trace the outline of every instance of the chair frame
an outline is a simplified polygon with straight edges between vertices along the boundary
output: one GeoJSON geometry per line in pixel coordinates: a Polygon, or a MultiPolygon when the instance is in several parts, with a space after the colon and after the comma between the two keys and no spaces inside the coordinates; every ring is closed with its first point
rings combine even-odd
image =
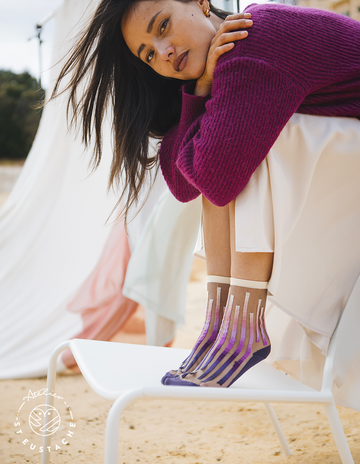
{"type": "MultiPolygon", "coordinates": [[[[332,392],[333,380],[333,362],[336,345],[334,341],[336,337],[336,331],[332,338],[323,373],[322,387],[320,391],[311,389],[302,392],[299,381],[299,391],[277,390],[261,390],[230,388],[226,389],[218,388],[195,388],[158,385],[159,387],[140,386],[126,391],[116,397],[110,408],[106,423],[104,464],[114,464],[118,463],[119,425],[121,414],[129,404],[140,398],[212,401],[231,401],[263,403],[276,433],[285,456],[289,456],[292,454],[271,403],[317,403],[323,405],[341,460],[343,464],[354,464],[350,450],[336,407],[332,392]]],[[[70,348],[76,360],[82,360],[77,358],[76,339],[63,342],[57,346],[50,357],[47,380],[47,391],[55,391],[57,358],[64,349],[70,348]]],[[[94,388],[86,377],[86,368],[82,370],[81,363],[78,362],[81,371],[91,387],[101,396],[107,399],[111,399],[94,388]]],[[[43,446],[44,450],[51,445],[51,435],[43,437],[43,446]]],[[[50,464],[50,453],[43,452],[41,464],[50,464]]],[[[52,406],[54,402],[54,397],[48,394],[46,404],[52,406]]],[[[86,341],[90,343],[100,343],[92,341],[86,341]]],[[[45,422],[52,419],[46,417],[45,422]]]]}

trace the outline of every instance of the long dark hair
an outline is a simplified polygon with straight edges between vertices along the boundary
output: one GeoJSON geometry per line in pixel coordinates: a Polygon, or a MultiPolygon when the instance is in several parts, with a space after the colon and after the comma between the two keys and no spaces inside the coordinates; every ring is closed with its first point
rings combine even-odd
{"type": "MultiPolygon", "coordinates": [[[[161,139],[170,128],[179,122],[181,110],[181,87],[184,81],[163,77],[156,73],[146,64],[130,52],[122,36],[121,23],[123,17],[131,5],[142,0],[101,0],[89,25],[80,36],[61,71],[54,88],[51,99],[66,91],[70,91],[67,107],[67,117],[71,109],[71,124],[81,121],[83,143],[88,146],[93,136],[93,129],[95,134],[95,148],[92,159],[93,170],[97,168],[102,158],[102,124],[108,104],[112,104],[113,116],[112,126],[113,138],[113,154],[108,189],[121,183],[122,192],[114,209],[125,202],[122,210],[126,221],[130,207],[138,201],[140,191],[146,177],[146,172],[156,164],[157,156],[149,157],[149,137],[161,139]],[[70,73],[70,81],[63,90],[59,91],[61,80],[70,73]],[[77,98],[80,85],[82,95],[77,98]]],[[[210,5],[210,11],[224,19],[229,14],[210,5]]],[[[188,2],[193,0],[178,0],[188,2]]]]}

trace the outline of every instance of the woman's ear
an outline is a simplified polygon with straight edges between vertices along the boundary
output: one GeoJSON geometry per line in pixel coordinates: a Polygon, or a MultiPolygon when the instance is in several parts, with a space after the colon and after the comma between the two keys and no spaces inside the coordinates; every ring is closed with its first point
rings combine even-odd
{"type": "Polygon", "coordinates": [[[209,17],[210,15],[210,5],[209,0],[197,0],[198,4],[202,10],[205,16],[209,17]]]}

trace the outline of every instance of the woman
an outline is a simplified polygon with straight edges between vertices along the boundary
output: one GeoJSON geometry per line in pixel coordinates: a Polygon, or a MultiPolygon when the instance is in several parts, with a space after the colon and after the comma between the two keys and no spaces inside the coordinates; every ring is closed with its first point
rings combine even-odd
{"type": "MultiPolygon", "coordinates": [[[[177,370],[166,374],[161,382],[168,385],[228,387],[252,366],[270,354],[270,342],[265,326],[264,311],[273,263],[273,246],[263,248],[258,252],[239,253],[236,203],[278,138],[281,132],[295,112],[309,115],[360,118],[360,67],[358,58],[359,24],[345,17],[315,10],[275,5],[252,5],[246,11],[251,14],[253,25],[240,15],[235,15],[224,21],[227,15],[213,8],[207,0],[179,1],[172,0],[125,2],[103,0],[92,22],[61,74],[58,83],[69,71],[76,69],[69,86],[75,114],[82,112],[85,143],[89,141],[93,116],[95,120],[97,149],[95,163],[101,159],[101,123],[107,98],[112,95],[114,107],[115,150],[110,185],[124,173],[128,190],[125,211],[137,198],[146,170],[156,160],[147,158],[148,136],[164,137],[159,154],[161,169],[172,193],[181,201],[189,201],[203,194],[203,221],[208,278],[208,299],[206,320],[201,334],[190,355],[177,370]],[[93,65],[90,84],[78,106],[76,100],[76,88],[93,65]],[[246,39],[243,32],[236,29],[252,26],[246,39]],[[182,100],[178,90],[183,82],[191,81],[182,90],[182,100]]],[[[267,228],[271,215],[271,203],[265,209],[267,228]]],[[[280,169],[286,165],[286,158],[280,157],[280,169]]],[[[308,166],[301,172],[309,178],[308,166]]],[[[290,182],[296,181],[296,173],[292,172],[290,182]]],[[[330,133],[338,130],[332,126],[330,133]]]]}

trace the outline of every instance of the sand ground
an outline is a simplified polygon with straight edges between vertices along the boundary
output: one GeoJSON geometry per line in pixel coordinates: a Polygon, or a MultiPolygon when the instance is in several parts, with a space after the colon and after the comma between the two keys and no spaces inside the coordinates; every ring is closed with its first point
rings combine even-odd
{"type": "MultiPolygon", "coordinates": [[[[322,407],[315,405],[273,405],[294,455],[287,459],[282,452],[262,404],[229,402],[195,402],[138,400],[127,408],[122,417],[120,427],[119,464],[147,463],[156,464],[209,464],[219,462],[226,464],[247,464],[280,463],[299,464],[341,464],[340,459],[322,407]]],[[[80,374],[65,373],[58,376],[56,393],[64,398],[71,407],[76,425],[75,432],[67,446],[56,442],[61,449],[51,451],[51,463],[103,463],[105,421],[112,402],[102,399],[93,392],[80,374]]],[[[39,450],[42,440],[31,431],[27,422],[23,420],[20,427],[15,427],[16,415],[23,398],[31,388],[33,392],[46,387],[46,378],[6,380],[0,382],[1,407],[0,418],[0,460],[1,464],[40,463],[41,457],[39,450]],[[36,445],[34,450],[29,449],[31,444],[36,445]],[[24,437],[28,439],[28,443],[23,444],[24,437]],[[23,434],[16,434],[18,430],[23,430],[23,434]]],[[[191,348],[201,328],[205,301],[205,275],[203,266],[200,261],[196,261],[188,288],[186,323],[178,332],[174,347],[191,348]]],[[[338,408],[341,419],[355,462],[360,464],[360,413],[344,408],[338,408]]]]}

